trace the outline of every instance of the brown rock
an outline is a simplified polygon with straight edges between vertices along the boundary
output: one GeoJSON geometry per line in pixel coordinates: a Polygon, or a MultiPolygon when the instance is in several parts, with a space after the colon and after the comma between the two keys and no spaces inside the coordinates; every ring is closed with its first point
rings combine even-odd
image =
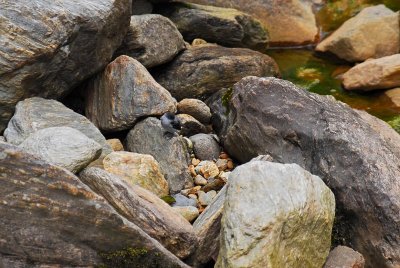
{"type": "Polygon", "coordinates": [[[113,152],[105,157],[103,161],[104,169],[111,173],[122,177],[129,185],[138,185],[152,192],[160,197],[167,196],[169,193],[168,183],[161,172],[158,162],[150,155],[127,152],[113,152]]]}
{"type": "Polygon", "coordinates": [[[391,56],[387,56],[382,58],[370,60],[357,65],[342,75],[343,83],[345,89],[350,90],[356,90],[369,91],[379,89],[385,89],[399,87],[400,85],[400,54],[396,54],[391,56]]]}
{"type": "Polygon", "coordinates": [[[113,151],[124,151],[124,149],[123,145],[119,139],[110,139],[106,140],[108,144],[109,144],[113,151]]]}
{"type": "Polygon", "coordinates": [[[195,177],[197,174],[195,170],[195,166],[193,165],[189,165],[189,169],[188,167],[190,173],[192,177],[195,177]]]}
{"type": "Polygon", "coordinates": [[[202,123],[207,124],[210,122],[211,117],[211,113],[210,109],[205,103],[200,100],[196,99],[183,99],[177,104],[178,113],[188,114],[192,116],[202,123]]]}
{"type": "Polygon", "coordinates": [[[217,177],[215,178],[210,178],[207,183],[202,189],[206,193],[210,191],[217,191],[221,190],[224,186],[226,182],[223,178],[217,177]]]}
{"type": "Polygon", "coordinates": [[[197,166],[201,161],[199,159],[193,158],[192,157],[192,161],[191,161],[193,166],[197,166]]]}
{"type": "Polygon", "coordinates": [[[386,90],[384,94],[392,101],[397,108],[400,108],[400,88],[393,88],[395,89],[386,90]]]}
{"type": "Polygon", "coordinates": [[[201,133],[205,133],[207,130],[205,126],[193,117],[191,115],[185,114],[178,114],[177,117],[180,121],[181,125],[180,135],[182,135],[188,137],[197,134],[201,133]]]}
{"type": "Polygon", "coordinates": [[[195,169],[196,173],[200,173],[204,178],[215,177],[219,174],[219,170],[215,163],[212,161],[203,161],[199,163],[199,164],[195,169]]]}
{"type": "Polygon", "coordinates": [[[87,92],[86,105],[86,115],[96,126],[105,131],[112,131],[123,130],[131,128],[139,118],[154,115],[161,115],[167,112],[176,112],[176,101],[171,97],[170,93],[157,83],[148,72],[145,67],[136,60],[127,56],[120,56],[108,65],[105,70],[96,77],[90,84],[87,92]]]}
{"type": "Polygon", "coordinates": [[[364,268],[365,262],[364,257],[359,253],[348,247],[342,246],[338,246],[331,251],[324,266],[324,268],[364,268]]]}

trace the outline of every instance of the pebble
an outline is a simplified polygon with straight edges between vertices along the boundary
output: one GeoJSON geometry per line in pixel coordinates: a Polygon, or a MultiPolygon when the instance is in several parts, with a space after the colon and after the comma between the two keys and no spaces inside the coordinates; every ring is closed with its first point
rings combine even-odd
{"type": "Polygon", "coordinates": [[[196,166],[195,171],[198,175],[199,174],[203,175],[204,178],[214,177],[218,176],[219,172],[219,170],[216,164],[212,161],[209,161],[205,160],[207,161],[202,161],[196,166]]]}
{"type": "Polygon", "coordinates": [[[201,186],[195,186],[195,187],[188,189],[181,190],[181,192],[180,193],[186,196],[190,195],[191,194],[196,194],[201,188],[201,186]]]}
{"type": "Polygon", "coordinates": [[[195,178],[194,183],[195,181],[195,185],[198,185],[203,186],[207,184],[207,180],[203,177],[201,175],[197,175],[195,178]]]}
{"type": "Polygon", "coordinates": [[[216,163],[217,166],[220,171],[225,171],[228,167],[228,160],[226,159],[218,159],[216,163]]]}
{"type": "Polygon", "coordinates": [[[211,178],[207,181],[209,182],[202,188],[202,191],[206,192],[215,191],[219,191],[225,185],[225,181],[223,179],[219,178],[211,178]]]}
{"type": "Polygon", "coordinates": [[[195,207],[191,206],[187,206],[185,207],[173,207],[173,209],[181,215],[187,220],[190,222],[194,221],[199,215],[199,210],[195,207]]]}
{"type": "Polygon", "coordinates": [[[220,159],[228,159],[229,157],[225,152],[221,152],[219,156],[220,159]]]}
{"type": "Polygon", "coordinates": [[[227,168],[231,170],[234,168],[234,164],[232,160],[228,160],[227,164],[227,168]]]}
{"type": "Polygon", "coordinates": [[[118,139],[110,139],[106,140],[106,141],[111,147],[113,151],[124,151],[124,148],[120,140],[118,139]]]}
{"type": "Polygon", "coordinates": [[[195,194],[190,194],[187,196],[191,199],[195,200],[197,204],[198,200],[197,195],[195,194]]]}
{"type": "Polygon", "coordinates": [[[198,197],[199,203],[203,206],[207,206],[211,203],[213,199],[217,194],[217,192],[213,190],[206,193],[203,191],[199,191],[198,193],[198,197]]]}
{"type": "Polygon", "coordinates": [[[191,206],[196,207],[197,205],[197,201],[194,200],[185,196],[185,195],[179,193],[174,195],[173,196],[176,201],[176,202],[171,205],[174,207],[182,207],[191,206]]]}
{"type": "Polygon", "coordinates": [[[192,165],[197,166],[201,161],[199,159],[193,158],[192,159],[191,163],[192,161],[192,165]]]}
{"type": "Polygon", "coordinates": [[[195,170],[195,169],[194,165],[190,165],[189,167],[189,171],[192,177],[195,177],[197,174],[195,170]]]}
{"type": "Polygon", "coordinates": [[[229,172],[221,171],[219,175],[217,176],[224,181],[226,183],[228,181],[229,177],[229,175],[232,173],[228,171],[229,172]]]}

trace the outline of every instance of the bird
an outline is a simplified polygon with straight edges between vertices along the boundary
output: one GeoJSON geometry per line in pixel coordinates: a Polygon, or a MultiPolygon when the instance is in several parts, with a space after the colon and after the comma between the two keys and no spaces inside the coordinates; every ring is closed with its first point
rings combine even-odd
{"type": "Polygon", "coordinates": [[[176,115],[170,112],[166,112],[160,119],[161,120],[161,124],[165,131],[165,134],[172,134],[173,137],[181,128],[181,123],[178,117],[176,117],[176,115]]]}

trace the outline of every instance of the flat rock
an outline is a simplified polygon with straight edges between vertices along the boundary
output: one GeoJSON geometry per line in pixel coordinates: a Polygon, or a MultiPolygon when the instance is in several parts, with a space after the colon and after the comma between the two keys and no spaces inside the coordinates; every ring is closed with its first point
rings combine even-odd
{"type": "Polygon", "coordinates": [[[269,42],[270,46],[290,46],[310,44],[316,42],[318,38],[318,30],[314,13],[313,12],[313,1],[295,0],[282,1],[278,0],[254,0],[250,1],[246,0],[191,0],[190,3],[219,6],[220,7],[234,8],[247,13],[253,16],[261,22],[264,27],[268,30],[270,37],[269,42]]]}
{"type": "Polygon", "coordinates": [[[221,151],[220,147],[216,140],[211,135],[207,134],[197,134],[190,137],[190,139],[193,144],[193,149],[196,157],[201,160],[211,160],[218,159],[219,155],[221,151]]]}
{"type": "Polygon", "coordinates": [[[62,167],[74,173],[77,173],[93,161],[100,156],[102,149],[101,145],[89,138],[78,130],[68,127],[52,127],[39,130],[31,135],[23,142],[18,146],[28,153],[36,155],[41,159],[54,165],[62,167]]]}
{"type": "Polygon", "coordinates": [[[181,100],[185,98],[205,98],[223,88],[228,88],[238,81],[242,78],[250,75],[259,76],[276,76],[280,73],[278,67],[273,59],[266,55],[258,52],[243,48],[227,48],[215,45],[200,45],[189,48],[179,55],[170,63],[158,70],[153,72],[155,79],[170,92],[177,100],[181,100]]]}
{"type": "Polygon", "coordinates": [[[329,253],[332,227],[335,214],[335,196],[319,177],[313,175],[296,164],[290,164],[286,165],[264,161],[253,161],[238,167],[232,172],[227,189],[222,220],[220,249],[216,267],[322,267],[329,253]]]}
{"type": "Polygon", "coordinates": [[[208,124],[210,122],[211,116],[211,112],[209,107],[205,103],[200,100],[196,99],[182,99],[177,105],[178,113],[187,114],[191,115],[195,118],[200,122],[204,124],[208,124]]]}
{"type": "Polygon", "coordinates": [[[0,17],[0,29],[4,29],[0,49],[0,133],[4,130],[14,111],[15,106],[19,101],[29,97],[38,96],[46,98],[57,98],[64,95],[80,83],[99,71],[108,63],[114,52],[120,44],[128,29],[130,12],[130,0],[108,0],[100,1],[92,0],[84,1],[66,0],[62,1],[42,0],[20,0],[6,1],[2,0],[1,4],[0,17]]]}
{"type": "Polygon", "coordinates": [[[136,60],[127,56],[119,56],[105,68],[106,69],[95,78],[88,87],[86,102],[86,115],[96,126],[105,131],[116,131],[129,129],[136,123],[139,118],[150,116],[160,116],[167,112],[176,112],[176,101],[172,97],[168,91],[158,84],[148,72],[145,67],[136,60]]]}
{"type": "Polygon", "coordinates": [[[12,145],[0,144],[0,179],[2,183],[0,190],[0,219],[0,258],[10,267],[94,267],[103,265],[124,267],[129,264],[135,267],[188,267],[158,242],[143,231],[135,224],[119,214],[106,200],[92,191],[69,171],[52,165],[33,156],[12,145]],[[118,252],[127,254],[131,252],[136,253],[128,261],[118,257],[118,252]]]}
{"type": "Polygon", "coordinates": [[[138,185],[160,197],[167,196],[169,193],[168,183],[165,179],[158,163],[151,155],[126,152],[112,152],[105,157],[103,161],[104,169],[110,173],[120,176],[130,185],[138,185]]]}
{"type": "Polygon", "coordinates": [[[85,117],[77,113],[66,107],[60,102],[53,100],[48,100],[37,97],[33,97],[19,102],[16,107],[15,113],[9,122],[4,134],[7,141],[12,144],[18,145],[24,141],[28,136],[41,129],[52,127],[70,127],[79,131],[100,144],[103,149],[103,154],[111,153],[111,149],[106,140],[99,130],[85,117]]]}
{"type": "Polygon", "coordinates": [[[178,193],[182,189],[191,187],[193,184],[193,180],[189,172],[188,167],[190,162],[190,158],[186,142],[183,137],[178,136],[170,137],[165,135],[165,131],[162,127],[159,119],[150,117],[136,124],[134,128],[128,133],[125,143],[127,150],[133,152],[152,155],[157,161],[159,163],[165,178],[168,182],[171,194],[178,193]]]}
{"type": "Polygon", "coordinates": [[[127,55],[138,60],[141,63],[147,68],[149,68],[166,63],[173,59],[177,54],[185,48],[185,44],[182,36],[174,24],[166,17],[156,14],[147,14],[145,15],[136,15],[131,17],[130,24],[128,32],[123,41],[122,45],[116,53],[120,55],[127,55]]]}
{"type": "Polygon", "coordinates": [[[398,87],[400,86],[400,54],[396,54],[394,55],[388,56],[377,59],[369,60],[357,65],[342,75],[342,80],[344,88],[348,90],[354,90],[369,91],[379,89],[388,89],[398,87]]]}
{"type": "Polygon", "coordinates": [[[174,254],[180,258],[187,258],[194,250],[197,242],[197,238],[191,225],[179,215],[166,203],[150,192],[139,186],[133,186],[128,184],[120,177],[98,168],[88,168],[80,173],[80,179],[95,192],[103,197],[122,215],[127,219],[135,224],[153,238],[157,240],[165,247],[174,254]]]}
{"type": "Polygon", "coordinates": [[[348,20],[338,29],[319,44],[316,48],[317,51],[328,51],[333,53],[345,60],[352,62],[358,62],[366,60],[370,58],[379,58],[399,53],[400,41],[399,14],[382,5],[364,8],[360,13],[348,20]]]}
{"type": "Polygon", "coordinates": [[[169,18],[174,22],[186,41],[191,42],[196,38],[200,38],[209,42],[218,44],[229,47],[245,47],[258,50],[265,50],[268,46],[269,37],[268,32],[257,19],[255,19],[249,15],[235,9],[193,4],[189,3],[168,3],[166,4],[157,6],[155,12],[163,15],[169,18]]]}
{"type": "Polygon", "coordinates": [[[324,268],[364,268],[365,262],[364,257],[359,253],[348,247],[344,246],[336,246],[330,253],[324,266],[324,268]]]}
{"type": "Polygon", "coordinates": [[[350,244],[366,258],[367,265],[371,267],[387,267],[400,265],[400,233],[398,232],[400,216],[400,199],[398,194],[400,190],[400,168],[398,164],[400,160],[400,148],[399,135],[392,130],[382,134],[354,110],[345,104],[338,102],[331,97],[317,95],[298,88],[290,82],[273,78],[264,78],[248,77],[235,85],[233,95],[229,104],[230,113],[224,131],[220,133],[225,150],[233,157],[241,162],[246,162],[259,155],[270,154],[275,161],[285,163],[296,163],[313,173],[321,177],[334,192],[337,204],[337,222],[334,239],[350,244]]]}

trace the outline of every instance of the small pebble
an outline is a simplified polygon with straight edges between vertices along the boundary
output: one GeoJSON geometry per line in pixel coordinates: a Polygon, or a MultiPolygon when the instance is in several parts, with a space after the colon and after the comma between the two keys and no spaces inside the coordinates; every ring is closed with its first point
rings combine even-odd
{"type": "Polygon", "coordinates": [[[195,181],[194,181],[196,185],[198,185],[203,186],[207,184],[207,180],[203,177],[201,175],[197,175],[195,178],[195,181]]]}
{"type": "Polygon", "coordinates": [[[213,191],[219,191],[225,185],[225,181],[223,179],[219,178],[211,178],[207,181],[209,182],[204,186],[202,190],[205,192],[213,191]]]}
{"type": "Polygon", "coordinates": [[[199,191],[198,193],[198,197],[199,203],[203,206],[207,206],[212,203],[213,198],[217,195],[217,192],[213,190],[206,193],[203,191],[199,191]]]}
{"type": "Polygon", "coordinates": [[[181,190],[181,194],[186,195],[184,196],[189,196],[191,194],[196,194],[198,190],[199,191],[201,188],[201,186],[195,186],[195,187],[188,189],[181,190]]]}
{"type": "Polygon", "coordinates": [[[201,161],[199,159],[193,158],[192,159],[191,163],[192,161],[192,165],[197,166],[201,161]]]}
{"type": "Polygon", "coordinates": [[[216,162],[216,164],[219,170],[221,171],[225,171],[228,167],[228,160],[226,159],[218,159],[216,162]]]}
{"type": "Polygon", "coordinates": [[[197,206],[197,202],[194,200],[185,196],[185,195],[179,193],[179,194],[172,195],[176,201],[172,205],[172,207],[182,207],[191,206],[195,207],[197,206]]]}
{"type": "Polygon", "coordinates": [[[113,151],[124,151],[124,148],[120,140],[118,139],[110,139],[106,140],[106,141],[111,147],[113,151]]]}
{"type": "Polygon", "coordinates": [[[173,209],[181,215],[187,220],[190,222],[194,221],[199,215],[199,210],[195,207],[191,206],[187,206],[185,207],[173,207],[173,209]]]}
{"type": "Polygon", "coordinates": [[[198,200],[198,199],[196,194],[190,194],[187,196],[191,199],[195,200],[196,201],[196,205],[198,200]]]}
{"type": "Polygon", "coordinates": [[[228,160],[227,164],[227,168],[231,170],[234,168],[234,165],[232,160],[228,160]]]}
{"type": "Polygon", "coordinates": [[[219,170],[216,164],[212,161],[202,161],[196,166],[195,170],[197,174],[199,174],[203,175],[204,178],[215,177],[219,174],[219,170]]]}
{"type": "Polygon", "coordinates": [[[217,176],[224,181],[226,184],[227,180],[228,182],[229,176],[231,173],[232,172],[227,172],[221,171],[219,175],[217,176]]]}
{"type": "Polygon", "coordinates": [[[194,165],[190,165],[189,167],[189,171],[192,177],[195,177],[197,174],[195,170],[195,169],[194,165]]]}
{"type": "Polygon", "coordinates": [[[221,154],[219,156],[220,159],[228,159],[229,157],[225,152],[221,152],[221,154]]]}

